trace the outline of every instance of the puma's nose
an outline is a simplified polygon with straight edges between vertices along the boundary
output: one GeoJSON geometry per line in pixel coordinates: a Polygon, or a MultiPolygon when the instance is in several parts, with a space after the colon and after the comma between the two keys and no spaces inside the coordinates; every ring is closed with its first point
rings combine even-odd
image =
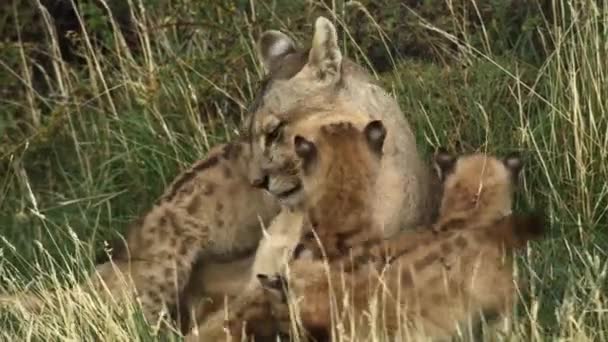
{"type": "Polygon", "coordinates": [[[267,190],[268,189],[269,181],[269,177],[266,175],[263,176],[253,180],[252,183],[253,186],[257,188],[265,189],[267,190]]]}

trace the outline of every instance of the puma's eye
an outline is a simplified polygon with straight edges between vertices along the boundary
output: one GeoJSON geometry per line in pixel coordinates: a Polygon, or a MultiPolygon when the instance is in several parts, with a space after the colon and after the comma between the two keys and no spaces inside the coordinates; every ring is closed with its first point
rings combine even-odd
{"type": "Polygon", "coordinates": [[[277,125],[270,133],[266,134],[266,143],[269,144],[275,142],[281,137],[282,131],[284,125],[285,124],[281,123],[277,125]]]}

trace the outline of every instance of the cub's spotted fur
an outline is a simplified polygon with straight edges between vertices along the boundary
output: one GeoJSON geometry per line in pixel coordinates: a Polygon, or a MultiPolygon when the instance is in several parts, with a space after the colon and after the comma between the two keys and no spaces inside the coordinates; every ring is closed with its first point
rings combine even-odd
{"type": "MultiPolygon", "coordinates": [[[[285,333],[290,331],[289,308],[285,302],[287,298],[295,298],[290,304],[297,314],[304,330],[319,340],[326,340],[331,334],[332,323],[341,322],[349,332],[351,323],[358,332],[357,338],[365,339],[363,327],[369,327],[369,312],[375,312],[382,326],[391,337],[406,339],[416,337],[439,339],[453,337],[462,325],[480,318],[480,313],[507,318],[516,299],[517,290],[513,281],[511,256],[514,249],[523,247],[528,240],[539,237],[545,225],[539,216],[508,215],[484,226],[463,227],[459,224],[455,230],[446,230],[436,233],[425,231],[400,234],[379,247],[372,246],[372,258],[358,266],[355,272],[341,272],[340,265],[330,264],[329,279],[327,275],[327,266],[322,262],[303,259],[294,261],[290,267],[287,281],[280,277],[260,276],[261,283],[270,289],[270,311],[278,321],[271,323],[285,333]],[[382,268],[376,267],[380,260],[385,264],[382,268]]],[[[254,310],[250,308],[242,315],[252,321],[261,319],[256,316],[248,316],[251,312],[258,313],[259,309],[254,310]]]]}
{"type": "MultiPolygon", "coordinates": [[[[368,243],[367,250],[348,273],[341,272],[347,258],[329,262],[329,280],[324,262],[304,258],[296,260],[289,267],[288,295],[302,298],[294,305],[306,330],[328,336],[332,314],[331,302],[338,306],[338,317],[332,317],[350,325],[346,309],[355,312],[360,327],[366,325],[364,312],[369,309],[373,298],[378,300],[376,310],[382,317],[384,325],[391,334],[401,333],[402,321],[412,328],[410,332],[431,337],[448,337],[454,334],[459,324],[476,317],[479,312],[489,312],[508,315],[515,297],[510,258],[511,252],[542,233],[544,222],[535,216],[510,215],[515,179],[521,168],[521,161],[515,157],[509,157],[501,161],[488,155],[474,154],[455,159],[439,152],[436,159],[444,180],[444,193],[438,223],[432,227],[412,232],[403,232],[388,240],[368,243]],[[347,302],[348,309],[342,307],[347,302]]],[[[254,295],[241,298],[232,305],[228,323],[228,331],[238,337],[244,322],[251,328],[279,328],[284,331],[289,327],[287,306],[282,301],[286,295],[259,297],[263,291],[258,290],[254,295]],[[279,320],[262,325],[270,312],[279,320]]],[[[220,320],[210,321],[201,331],[201,338],[222,335],[220,320]]],[[[260,279],[265,286],[273,288],[282,283],[281,279],[262,275],[260,279]]]]}
{"type": "MultiPolygon", "coordinates": [[[[348,250],[368,241],[379,241],[383,235],[381,227],[370,220],[374,202],[375,182],[379,173],[382,156],[382,146],[387,132],[381,122],[376,120],[368,123],[361,132],[348,122],[332,123],[318,127],[304,135],[296,134],[293,143],[295,152],[299,158],[296,168],[301,172],[303,195],[296,197],[307,201],[301,202],[290,200],[290,207],[285,211],[298,218],[279,222],[288,229],[298,228],[289,225],[295,222],[304,228],[297,231],[304,231],[306,247],[317,256],[324,254],[331,258],[344,255],[348,250]],[[313,236],[307,232],[315,232],[320,239],[323,245],[320,249],[312,240],[313,236]],[[329,213],[324,209],[333,209],[329,213]]],[[[201,328],[200,341],[215,340],[223,334],[222,330],[205,331],[206,327],[222,319],[223,313],[218,313],[201,328]]],[[[255,330],[250,332],[258,336],[271,336],[277,328],[262,319],[258,322],[248,322],[255,330]]],[[[240,297],[230,307],[244,302],[255,303],[264,297],[259,293],[260,288],[256,278],[256,286],[250,288],[248,294],[240,297]]],[[[231,320],[237,325],[249,319],[243,318],[231,320]]],[[[267,306],[260,305],[257,309],[264,311],[267,306]]],[[[196,335],[187,337],[190,340],[197,340],[196,335]]],[[[240,331],[239,327],[235,326],[231,328],[240,331]]]]}
{"type": "MultiPolygon", "coordinates": [[[[386,149],[387,163],[382,172],[382,195],[377,198],[379,216],[385,233],[393,233],[402,224],[428,220],[435,206],[431,195],[429,173],[419,157],[410,127],[394,99],[376,84],[365,70],[346,58],[342,58],[334,26],[323,17],[316,22],[311,50],[298,50],[291,39],[278,31],[267,31],[259,41],[261,59],[268,73],[258,98],[254,104],[248,134],[251,144],[236,142],[215,148],[206,159],[194,165],[192,169],[179,176],[155,206],[129,229],[126,239],[127,246],[116,244],[111,261],[101,260],[90,280],[94,289],[107,288],[110,296],[125,290],[130,295],[137,290],[147,317],[153,319],[162,306],[187,308],[203,297],[212,297],[212,308],[223,302],[223,296],[239,294],[248,282],[254,259],[265,260],[252,255],[261,237],[258,215],[267,222],[278,210],[275,202],[260,191],[252,188],[242,174],[249,173],[248,178],[259,186],[263,184],[265,164],[257,159],[261,156],[257,137],[263,133],[257,128],[268,113],[288,114],[305,103],[312,108],[319,104],[326,104],[329,109],[349,104],[366,112],[381,116],[390,132],[386,149]],[[122,275],[130,278],[131,286],[123,282],[122,275]]],[[[38,296],[26,293],[0,298],[4,302],[18,302],[27,308],[39,309],[51,293],[38,296]]],[[[260,247],[259,256],[271,256],[275,247],[282,251],[291,244],[275,240],[260,247]]],[[[273,173],[271,192],[280,188],[280,174],[273,173]]],[[[274,274],[281,263],[260,268],[274,274]]],[[[367,122],[370,116],[346,118],[353,122],[367,122]]],[[[281,128],[291,125],[287,117],[281,116],[281,128]]],[[[299,236],[286,236],[290,242],[299,236]]]]}
{"type": "MultiPolygon", "coordinates": [[[[247,176],[250,158],[250,149],[248,143],[236,142],[216,147],[210,151],[207,158],[194,164],[192,168],[178,176],[154,206],[128,229],[125,244],[117,244],[112,252],[112,260],[99,264],[86,284],[107,300],[125,294],[129,296],[136,294],[142,306],[144,314],[149,321],[155,322],[164,307],[175,311],[180,298],[188,295],[185,287],[189,280],[195,261],[198,268],[213,268],[215,264],[241,258],[254,252],[261,235],[259,220],[268,221],[277,213],[278,207],[272,197],[250,187],[247,176]]],[[[38,296],[31,293],[0,297],[1,302],[16,302],[27,309],[37,311],[49,302],[52,291],[38,296]]],[[[239,271],[240,277],[235,283],[247,283],[249,267],[245,267],[246,272],[239,271]]],[[[224,292],[216,294],[220,303],[224,292]]],[[[213,284],[214,278],[208,281],[213,284]]]]}
{"type": "MultiPolygon", "coordinates": [[[[355,254],[355,262],[359,256],[360,265],[355,265],[356,272],[339,272],[345,264],[329,261],[329,280],[325,270],[327,266],[321,261],[299,259],[290,264],[288,286],[290,295],[303,298],[295,305],[305,329],[322,336],[328,336],[332,319],[330,303],[338,303],[338,316],[334,318],[347,325],[351,323],[347,312],[354,312],[359,326],[367,326],[365,311],[375,303],[375,310],[382,319],[382,324],[391,335],[403,334],[403,322],[409,328],[408,333],[435,338],[446,338],[454,335],[459,325],[477,317],[480,312],[497,314],[505,318],[510,312],[516,296],[511,257],[514,249],[521,248],[529,240],[541,236],[545,224],[539,216],[511,215],[514,182],[522,166],[520,159],[512,156],[501,161],[485,154],[473,154],[456,159],[444,153],[440,153],[435,157],[444,181],[444,193],[438,221],[431,229],[422,229],[415,232],[403,232],[385,241],[367,241],[361,250],[369,252],[355,254]]],[[[277,306],[277,299],[288,297],[283,294],[275,298],[274,313],[283,313],[280,325],[286,330],[287,305],[277,306]]],[[[275,288],[282,283],[279,278],[261,276],[262,284],[275,288]]]]}
{"type": "Polygon", "coordinates": [[[335,258],[355,256],[365,252],[370,243],[378,243],[383,237],[383,232],[379,224],[374,221],[373,204],[377,178],[382,157],[382,149],[386,134],[386,130],[381,121],[376,120],[366,124],[362,134],[351,123],[336,123],[321,127],[318,136],[311,139],[296,134],[294,142],[295,151],[301,162],[300,169],[305,201],[299,204],[307,220],[306,230],[295,252],[295,258],[305,255],[317,259],[324,257],[332,262],[335,258]]]}
{"type": "MultiPolygon", "coordinates": [[[[388,132],[377,186],[380,190],[375,193],[374,215],[386,237],[398,231],[400,227],[409,227],[430,221],[435,214],[438,206],[434,190],[436,179],[419,156],[414,135],[409,124],[394,98],[377,84],[365,69],[342,55],[335,26],[328,20],[320,16],[316,21],[310,49],[301,49],[285,34],[272,30],[264,32],[258,42],[259,56],[266,72],[260,91],[251,108],[251,114],[245,124],[247,137],[251,144],[254,160],[251,165],[249,178],[253,185],[266,189],[286,205],[299,196],[298,178],[292,172],[297,158],[291,146],[293,135],[305,126],[310,132],[329,122],[348,121],[360,130],[371,120],[382,120],[388,132]]],[[[261,242],[255,256],[253,270],[271,274],[279,271],[284,264],[284,255],[294,247],[299,238],[300,217],[284,209],[261,242]],[[286,229],[283,222],[290,222],[295,229],[286,229]]],[[[230,272],[214,272],[222,269],[204,267],[188,286],[192,289],[200,288],[200,283],[230,272]]],[[[240,288],[229,276],[224,282],[231,290],[240,288]]],[[[243,264],[238,260],[237,270],[243,264]]]]}

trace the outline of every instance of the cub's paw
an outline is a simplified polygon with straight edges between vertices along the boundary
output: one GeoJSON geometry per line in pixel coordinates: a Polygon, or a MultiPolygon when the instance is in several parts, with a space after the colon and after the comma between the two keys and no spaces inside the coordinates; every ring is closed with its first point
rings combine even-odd
{"type": "Polygon", "coordinates": [[[288,300],[288,286],[287,281],[283,276],[276,274],[275,275],[257,274],[257,277],[261,284],[266,294],[268,302],[269,302],[272,315],[276,321],[278,330],[283,334],[289,336],[292,330],[292,325],[288,300]]]}
{"type": "Polygon", "coordinates": [[[273,275],[261,274],[256,274],[258,279],[268,295],[270,295],[271,302],[278,302],[286,304],[287,302],[288,289],[288,285],[286,279],[282,276],[278,274],[273,275]]]}

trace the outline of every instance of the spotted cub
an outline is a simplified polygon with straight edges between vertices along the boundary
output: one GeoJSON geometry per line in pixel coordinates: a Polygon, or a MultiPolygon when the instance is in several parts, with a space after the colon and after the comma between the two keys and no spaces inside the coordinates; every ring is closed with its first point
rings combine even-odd
{"type": "MultiPolygon", "coordinates": [[[[448,338],[456,334],[460,325],[480,317],[479,312],[507,317],[512,308],[516,294],[511,257],[514,251],[526,245],[527,241],[540,237],[546,225],[540,215],[516,215],[511,213],[514,186],[523,163],[514,155],[501,160],[485,154],[473,154],[456,158],[442,151],[436,154],[435,161],[443,182],[444,191],[438,220],[431,228],[425,227],[413,232],[403,232],[384,241],[371,239],[360,242],[358,254],[354,248],[344,252],[356,256],[342,260],[297,259],[291,263],[286,277],[261,275],[260,280],[270,291],[269,296],[272,300],[271,311],[279,321],[276,325],[285,332],[290,328],[289,311],[285,299],[299,299],[289,301],[292,311],[297,313],[304,329],[319,340],[327,339],[335,325],[359,327],[369,327],[369,317],[379,318],[385,331],[393,337],[410,338],[415,337],[448,338]]],[[[365,331],[358,330],[357,338],[364,338],[365,331]]],[[[332,227],[336,233],[345,227],[332,227]]],[[[368,220],[358,220],[362,224],[368,224],[368,220]]],[[[351,217],[359,217],[358,213],[351,213],[351,217]]],[[[341,207],[338,200],[333,207],[341,207]]]]}
{"type": "MultiPolygon", "coordinates": [[[[298,158],[296,168],[301,175],[301,190],[287,202],[282,203],[287,207],[285,211],[299,220],[292,219],[283,221],[286,230],[301,229],[306,251],[317,257],[323,254],[333,257],[343,256],[348,250],[358,249],[360,244],[366,241],[380,241],[384,233],[381,227],[371,220],[375,198],[375,184],[381,165],[383,143],[386,136],[386,129],[380,120],[368,122],[361,131],[349,122],[338,122],[323,124],[313,129],[303,129],[293,137],[293,149],[298,158]],[[313,239],[313,235],[321,239],[324,243],[317,245],[313,239]],[[324,211],[325,206],[332,211],[324,211]]],[[[252,330],[248,333],[269,337],[277,328],[270,321],[264,321],[262,312],[270,307],[264,304],[264,293],[256,278],[257,287],[252,286],[248,292],[230,304],[229,310],[242,307],[248,307],[254,310],[243,312],[247,315],[259,316],[260,320],[251,321],[237,312],[235,318],[229,321],[235,325],[229,330],[240,332],[242,322],[249,321],[252,330]]],[[[224,336],[222,325],[224,313],[220,312],[206,322],[199,330],[198,334],[193,334],[187,337],[187,341],[200,341],[217,340],[224,336]]],[[[265,311],[266,317],[271,317],[269,311],[265,311]]],[[[278,230],[274,224],[270,229],[278,230]]],[[[254,270],[259,272],[254,263],[254,270]]]]}
{"type": "MultiPolygon", "coordinates": [[[[180,317],[185,330],[189,324],[188,314],[193,298],[206,297],[221,303],[225,294],[239,293],[241,286],[249,280],[253,256],[261,236],[260,221],[267,222],[278,212],[278,205],[272,196],[250,186],[248,176],[251,158],[251,150],[247,141],[236,141],[218,146],[209,151],[207,158],[201,160],[178,176],[152,208],[148,211],[128,229],[125,240],[114,244],[110,260],[98,258],[98,264],[86,281],[75,285],[66,293],[79,293],[79,289],[85,289],[105,302],[119,302],[136,299],[140,302],[143,313],[149,323],[154,324],[168,312],[175,318],[180,317]],[[208,276],[201,282],[188,286],[193,274],[201,273],[201,269],[208,276]],[[212,270],[222,268],[223,276],[217,276],[212,270]],[[228,282],[233,288],[226,286],[228,282]]],[[[38,295],[30,291],[14,294],[0,294],[0,305],[16,306],[37,313],[56,302],[57,291],[50,289],[38,295]]]]}

